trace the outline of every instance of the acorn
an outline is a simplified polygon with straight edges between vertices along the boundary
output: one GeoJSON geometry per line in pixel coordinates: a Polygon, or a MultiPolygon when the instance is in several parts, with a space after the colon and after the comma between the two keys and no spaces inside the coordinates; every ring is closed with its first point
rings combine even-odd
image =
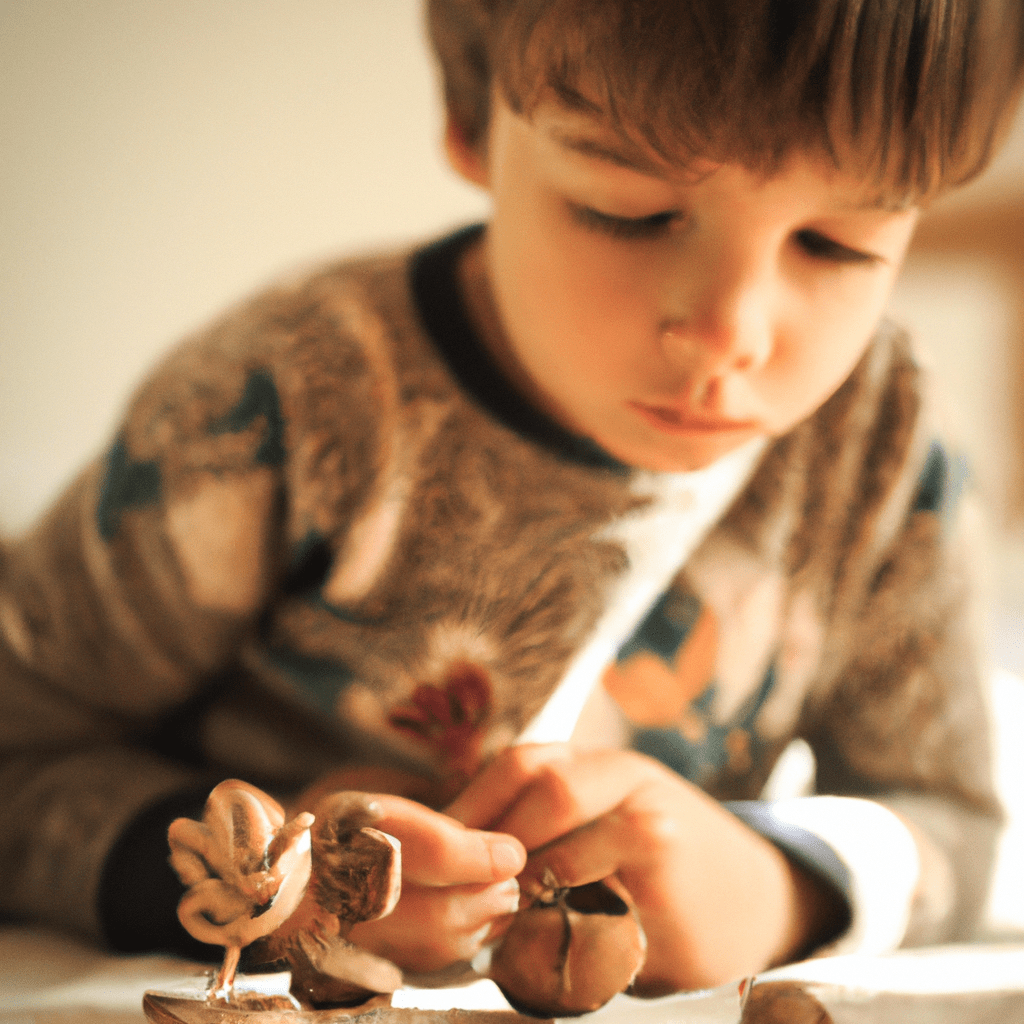
{"type": "Polygon", "coordinates": [[[647,943],[629,894],[615,877],[577,887],[549,888],[517,912],[510,927],[491,956],[489,975],[515,1010],[538,1017],[576,1016],[596,1010],[630,986],[644,962],[647,943]]]}
{"type": "Polygon", "coordinates": [[[833,1019],[826,1008],[801,983],[792,981],[756,982],[743,993],[741,1024],[833,1024],[833,1019]]]}

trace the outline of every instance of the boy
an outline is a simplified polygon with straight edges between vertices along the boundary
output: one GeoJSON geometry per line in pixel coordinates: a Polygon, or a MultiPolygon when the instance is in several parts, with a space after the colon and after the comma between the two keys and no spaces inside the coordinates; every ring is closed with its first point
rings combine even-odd
{"type": "Polygon", "coordinates": [[[169,357],[140,391],[109,451],[0,562],[4,911],[79,928],[119,948],[186,948],[173,916],[179,892],[164,862],[168,821],[197,813],[212,782],[238,775],[306,807],[335,788],[381,792],[382,827],[403,841],[403,895],[393,916],[356,927],[351,938],[414,972],[468,959],[505,929],[520,894],[548,871],[566,885],[618,874],[636,902],[649,950],[635,990],[648,995],[721,982],[824,947],[873,950],[968,935],[982,898],[999,813],[990,781],[981,669],[971,634],[962,506],[903,336],[878,322],[922,203],[980,171],[1011,114],[1024,74],[1024,18],[1017,2],[823,4],[433,0],[429,11],[449,106],[447,148],[455,169],[491,192],[492,219],[419,251],[336,266],[246,304],[169,357]],[[781,750],[797,735],[817,754],[817,796],[772,806],[756,800],[781,750]],[[586,737],[603,705],[599,747],[586,737]],[[849,839],[871,829],[870,850],[849,839]]]}

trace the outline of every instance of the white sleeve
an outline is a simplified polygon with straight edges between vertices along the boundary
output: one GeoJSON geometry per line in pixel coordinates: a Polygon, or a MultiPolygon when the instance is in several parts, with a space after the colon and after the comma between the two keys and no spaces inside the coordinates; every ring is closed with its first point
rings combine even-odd
{"type": "Polygon", "coordinates": [[[833,852],[847,872],[846,896],[851,910],[851,922],[847,931],[818,953],[829,955],[857,953],[878,955],[896,949],[904,938],[921,870],[918,847],[909,829],[896,814],[880,804],[867,799],[835,796],[811,796],[779,800],[763,806],[780,826],[798,829],[817,837],[833,852]]]}

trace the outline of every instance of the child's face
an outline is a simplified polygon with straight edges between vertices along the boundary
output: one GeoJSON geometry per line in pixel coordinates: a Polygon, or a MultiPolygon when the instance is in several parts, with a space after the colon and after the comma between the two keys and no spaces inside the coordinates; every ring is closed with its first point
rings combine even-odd
{"type": "Polygon", "coordinates": [[[471,308],[498,360],[526,394],[564,426],[593,440],[626,464],[664,471],[699,469],[756,436],[779,436],[818,408],[844,381],[870,341],[912,233],[917,211],[888,211],[864,199],[862,183],[798,153],[775,176],[763,178],[736,164],[710,165],[685,173],[641,152],[625,152],[620,139],[597,118],[548,102],[524,119],[499,100],[492,119],[486,158],[455,152],[456,166],[491,192],[494,212],[479,254],[479,274],[464,268],[471,308]]]}

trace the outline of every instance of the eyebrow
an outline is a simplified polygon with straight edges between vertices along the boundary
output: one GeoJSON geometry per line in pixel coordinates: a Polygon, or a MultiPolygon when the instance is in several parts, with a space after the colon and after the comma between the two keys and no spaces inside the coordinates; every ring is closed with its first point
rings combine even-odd
{"type": "MultiPolygon", "coordinates": [[[[552,140],[561,147],[589,158],[602,160],[623,168],[654,177],[665,177],[665,168],[644,155],[639,149],[622,144],[618,145],[600,140],[586,134],[579,134],[552,126],[548,131],[552,140]]],[[[891,200],[883,194],[860,201],[854,200],[843,204],[839,212],[854,212],[877,211],[889,213],[903,213],[915,209],[915,203],[905,200],[891,200]]]]}
{"type": "Polygon", "coordinates": [[[600,159],[618,166],[650,175],[661,175],[664,169],[635,149],[609,143],[596,139],[591,136],[576,134],[556,128],[550,128],[550,136],[561,147],[590,158],[600,159]]]}
{"type": "Polygon", "coordinates": [[[891,199],[883,194],[875,197],[870,196],[861,201],[854,200],[844,203],[838,208],[838,212],[879,212],[895,214],[908,213],[914,211],[917,207],[915,203],[909,200],[891,199]]]}

